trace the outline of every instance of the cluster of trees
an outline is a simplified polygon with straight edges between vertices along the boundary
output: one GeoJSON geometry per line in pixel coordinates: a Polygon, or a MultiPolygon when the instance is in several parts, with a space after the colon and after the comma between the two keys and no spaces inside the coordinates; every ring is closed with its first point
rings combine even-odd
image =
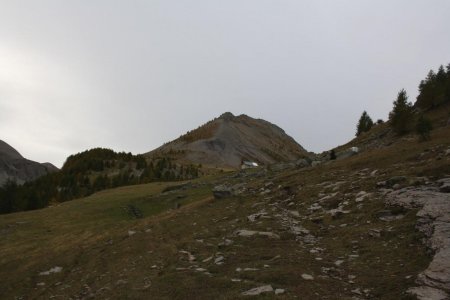
{"type": "Polygon", "coordinates": [[[169,157],[160,157],[148,161],[141,155],[134,155],[122,152],[117,153],[109,149],[97,148],[73,155],[68,158],[60,171],[41,177],[34,181],[19,185],[12,181],[6,182],[0,189],[0,213],[5,213],[42,208],[54,202],[64,202],[75,198],[84,197],[101,190],[114,187],[159,181],[170,181],[191,179],[199,176],[201,166],[193,165],[183,165],[175,164],[169,157]]]}
{"type": "Polygon", "coordinates": [[[437,72],[430,70],[426,78],[420,82],[419,89],[419,94],[416,101],[415,106],[421,109],[426,110],[434,108],[442,104],[450,102],[450,64],[447,64],[446,71],[442,65],[439,68],[437,72]]]}
{"type": "MultiPolygon", "coordinates": [[[[403,135],[415,131],[423,141],[430,138],[430,133],[432,129],[432,124],[430,119],[423,114],[424,111],[438,107],[443,104],[450,103],[450,64],[445,68],[441,65],[436,73],[431,69],[425,80],[422,80],[419,86],[419,94],[414,105],[408,101],[407,92],[403,89],[399,92],[396,99],[393,103],[393,108],[389,115],[389,123],[396,134],[403,135]]],[[[359,120],[357,126],[356,137],[362,133],[370,130],[375,125],[365,110],[359,120]]],[[[380,119],[377,123],[383,122],[380,119]]]]}

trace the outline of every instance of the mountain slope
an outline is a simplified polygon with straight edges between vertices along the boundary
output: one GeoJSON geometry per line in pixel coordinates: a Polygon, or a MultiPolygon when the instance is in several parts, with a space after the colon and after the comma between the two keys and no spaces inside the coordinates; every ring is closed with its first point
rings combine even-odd
{"type": "Polygon", "coordinates": [[[104,299],[241,299],[246,292],[264,285],[278,290],[279,296],[272,291],[260,296],[264,299],[414,299],[405,292],[418,285],[416,281],[432,260],[421,241],[424,235],[416,230],[417,210],[388,206],[385,201],[388,195],[402,192],[404,187],[420,188],[436,195],[436,182],[449,174],[450,158],[450,126],[434,130],[432,140],[420,143],[413,139],[364,152],[351,158],[303,169],[295,168],[274,172],[261,169],[204,177],[185,184],[156,183],[106,190],[80,200],[67,202],[44,209],[10,214],[0,217],[0,289],[4,299],[47,299],[57,295],[63,299],[99,298],[104,299]],[[214,200],[211,191],[216,185],[226,185],[233,188],[234,194],[227,198],[214,200]],[[395,192],[390,186],[377,187],[379,182],[387,182],[404,178],[395,192]]]}
{"type": "Polygon", "coordinates": [[[0,186],[9,179],[15,180],[17,183],[21,184],[27,181],[33,180],[41,176],[54,172],[58,170],[56,167],[49,163],[40,164],[40,163],[29,160],[25,158],[16,150],[4,141],[0,140],[0,186]]]}
{"type": "Polygon", "coordinates": [[[148,156],[157,155],[163,153],[171,153],[178,154],[179,158],[195,163],[214,166],[238,168],[243,160],[253,161],[263,164],[269,164],[281,161],[292,161],[307,156],[307,151],[292,138],[285,133],[281,128],[271,123],[261,119],[255,119],[245,115],[236,116],[228,112],[215,119],[175,140],[168,143],[146,154],[148,156]]]}

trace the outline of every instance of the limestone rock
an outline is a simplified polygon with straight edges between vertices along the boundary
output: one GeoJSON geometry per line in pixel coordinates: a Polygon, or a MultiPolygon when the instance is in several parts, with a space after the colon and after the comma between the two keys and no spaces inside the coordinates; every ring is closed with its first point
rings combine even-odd
{"type": "Polygon", "coordinates": [[[440,189],[439,187],[440,192],[445,193],[450,193],[450,178],[446,178],[444,179],[438,180],[439,185],[440,183],[440,189]]]}
{"type": "Polygon", "coordinates": [[[241,229],[243,230],[238,230],[234,233],[238,236],[245,237],[249,237],[257,235],[264,236],[275,239],[280,239],[280,236],[274,233],[270,232],[253,231],[251,230],[241,229]]]}
{"type": "MultiPolygon", "coordinates": [[[[425,187],[419,188],[407,188],[392,192],[387,195],[386,202],[391,205],[399,205],[408,208],[421,208],[417,214],[418,220],[417,226],[418,230],[425,234],[427,241],[427,246],[435,253],[431,263],[426,270],[419,274],[416,282],[422,286],[413,290],[423,293],[434,293],[435,291],[428,288],[432,288],[444,291],[450,291],[450,194],[446,193],[441,193],[436,189],[425,187]]],[[[428,298],[425,297],[420,299],[441,299],[439,298],[428,298]]]]}
{"type": "Polygon", "coordinates": [[[247,296],[254,296],[259,295],[263,293],[272,292],[274,291],[271,285],[265,285],[263,286],[259,286],[261,287],[254,288],[242,293],[242,295],[247,296]]]}
{"type": "Polygon", "coordinates": [[[422,287],[416,287],[408,289],[407,293],[414,295],[420,300],[444,300],[449,299],[449,295],[445,292],[441,290],[430,287],[424,286],[420,286],[422,287]]]}
{"type": "Polygon", "coordinates": [[[305,274],[305,273],[300,276],[305,280],[314,280],[314,278],[312,275],[308,274],[305,274]]]}
{"type": "Polygon", "coordinates": [[[212,191],[215,199],[222,199],[230,197],[233,195],[233,192],[231,188],[225,185],[221,185],[214,187],[212,191]]]}
{"type": "Polygon", "coordinates": [[[63,268],[59,266],[55,266],[57,267],[54,267],[48,270],[49,271],[40,272],[39,275],[44,276],[45,276],[55,273],[59,273],[61,272],[63,268]]]}

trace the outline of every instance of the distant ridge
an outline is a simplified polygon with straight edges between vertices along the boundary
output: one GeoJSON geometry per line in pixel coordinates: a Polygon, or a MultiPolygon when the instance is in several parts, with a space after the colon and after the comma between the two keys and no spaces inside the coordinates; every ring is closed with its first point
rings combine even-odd
{"type": "Polygon", "coordinates": [[[308,156],[307,151],[279,127],[267,121],[260,119],[255,119],[246,115],[234,116],[231,112],[226,112],[219,117],[211,121],[152,151],[145,154],[147,156],[151,156],[170,153],[177,155],[179,159],[194,163],[213,166],[224,167],[238,168],[243,160],[253,161],[262,164],[269,164],[282,161],[290,161],[308,156]]]}
{"type": "Polygon", "coordinates": [[[37,162],[29,160],[25,158],[15,149],[4,141],[0,140],[0,186],[2,185],[9,179],[16,181],[18,184],[22,184],[25,182],[30,181],[47,174],[58,171],[59,169],[50,163],[41,164],[37,162]]]}

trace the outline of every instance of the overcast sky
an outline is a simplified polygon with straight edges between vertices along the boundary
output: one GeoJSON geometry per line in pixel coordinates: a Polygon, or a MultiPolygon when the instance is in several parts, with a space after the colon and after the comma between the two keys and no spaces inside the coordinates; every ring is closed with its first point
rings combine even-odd
{"type": "Polygon", "coordinates": [[[450,63],[450,0],[317,1],[258,0],[100,1],[44,1],[0,0],[0,138],[14,147],[27,158],[41,162],[49,161],[60,167],[68,155],[98,146],[136,153],[146,152],[227,111],[265,119],[280,126],[309,151],[319,152],[344,143],[354,136],[357,120],[365,109],[373,119],[386,119],[399,90],[405,88],[413,102],[417,94],[417,86],[430,69],[450,63]]]}

